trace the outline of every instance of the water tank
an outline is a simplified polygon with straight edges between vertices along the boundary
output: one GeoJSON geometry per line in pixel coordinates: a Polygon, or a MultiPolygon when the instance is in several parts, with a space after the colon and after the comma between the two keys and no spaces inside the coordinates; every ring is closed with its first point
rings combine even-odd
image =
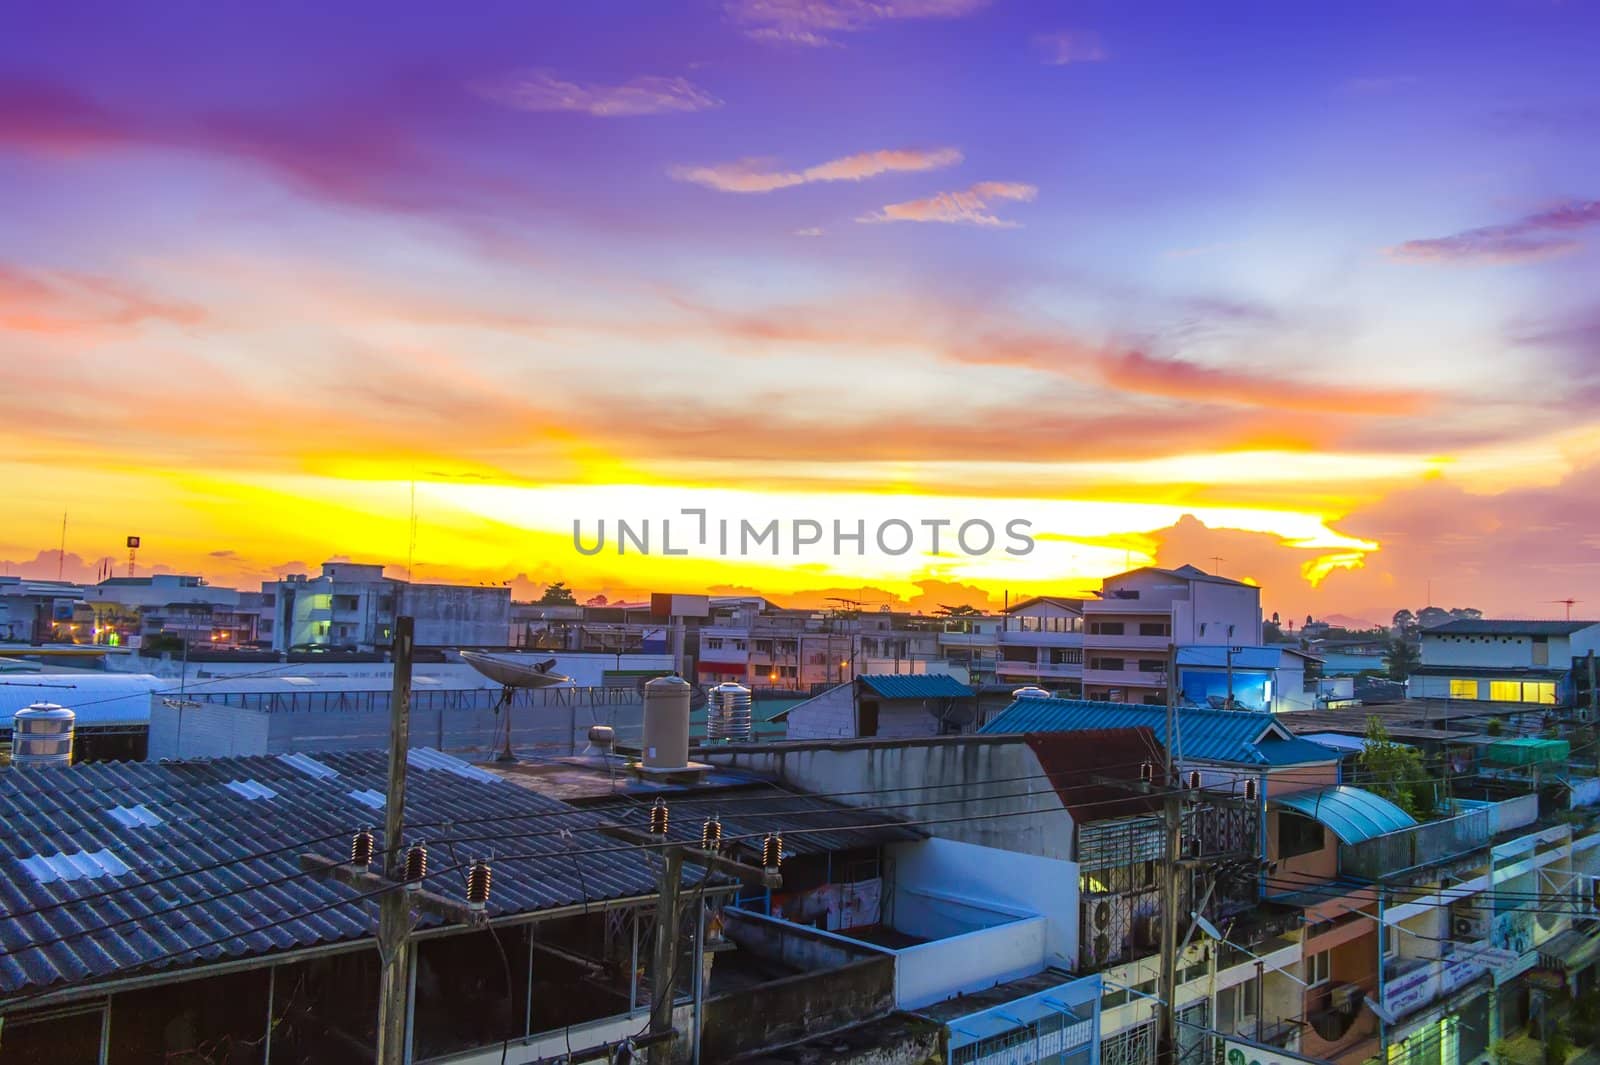
{"type": "Polygon", "coordinates": [[[674,674],[653,679],[645,685],[643,716],[643,764],[646,768],[675,769],[686,767],[688,759],[691,684],[674,674]]]}
{"type": "Polygon", "coordinates": [[[1030,685],[1015,689],[1012,693],[1013,699],[1049,699],[1053,697],[1052,692],[1037,686],[1030,685]]]}
{"type": "Polygon", "coordinates": [[[735,682],[724,682],[710,689],[707,722],[707,739],[711,742],[748,742],[752,737],[752,693],[750,689],[735,682]]]}
{"type": "Polygon", "coordinates": [[[74,711],[52,703],[37,703],[15,712],[13,723],[12,746],[12,761],[18,768],[33,768],[49,766],[68,766],[71,762],[75,717],[74,711]]]}
{"type": "Polygon", "coordinates": [[[594,749],[607,753],[612,751],[615,741],[614,729],[607,725],[596,724],[590,726],[587,733],[588,742],[594,749]]]}

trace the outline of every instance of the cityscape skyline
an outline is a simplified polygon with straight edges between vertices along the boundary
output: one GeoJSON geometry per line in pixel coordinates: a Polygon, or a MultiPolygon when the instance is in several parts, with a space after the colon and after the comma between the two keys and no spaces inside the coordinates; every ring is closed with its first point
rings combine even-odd
{"type": "Polygon", "coordinates": [[[1264,586],[1270,611],[1377,619],[1427,601],[1523,616],[1599,611],[1600,334],[1596,98],[1588,46],[1600,24],[1583,6],[1484,7],[1458,20],[1443,6],[1237,13],[952,1],[734,3],[664,8],[596,5],[443,20],[406,6],[138,11],[105,5],[88,35],[79,12],[28,10],[0,87],[0,189],[31,208],[1,221],[0,334],[9,379],[3,571],[53,577],[64,511],[67,550],[88,568],[142,534],[142,562],[243,585],[340,554],[451,582],[557,581],[616,599],[655,590],[863,591],[907,602],[1082,592],[1131,565],[1197,563],[1264,586]],[[1041,548],[1026,558],[841,558],[831,563],[583,556],[572,548],[572,522],[676,511],[709,498],[747,515],[853,520],[861,511],[1031,520],[1041,548]]]}

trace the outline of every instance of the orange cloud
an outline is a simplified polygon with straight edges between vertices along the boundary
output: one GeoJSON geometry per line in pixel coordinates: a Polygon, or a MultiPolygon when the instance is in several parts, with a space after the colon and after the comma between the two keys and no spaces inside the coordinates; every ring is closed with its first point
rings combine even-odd
{"type": "Polygon", "coordinates": [[[206,318],[205,312],[197,307],[155,298],[112,278],[73,272],[23,271],[0,264],[0,330],[43,334],[76,333],[136,325],[145,321],[160,320],[179,325],[196,325],[206,318]]]}
{"type": "Polygon", "coordinates": [[[886,205],[879,210],[857,218],[857,222],[872,223],[909,222],[963,224],[999,228],[1017,228],[1021,223],[1002,219],[991,212],[992,201],[1031,202],[1037,197],[1037,186],[1018,182],[985,181],[977,183],[965,190],[942,192],[927,198],[886,205]]]}
{"type": "Polygon", "coordinates": [[[619,84],[580,83],[563,80],[548,70],[534,69],[520,72],[497,80],[480,83],[476,88],[480,95],[514,109],[535,112],[572,111],[599,117],[622,117],[705,110],[722,106],[719,100],[683,77],[641,76],[619,84]]]}

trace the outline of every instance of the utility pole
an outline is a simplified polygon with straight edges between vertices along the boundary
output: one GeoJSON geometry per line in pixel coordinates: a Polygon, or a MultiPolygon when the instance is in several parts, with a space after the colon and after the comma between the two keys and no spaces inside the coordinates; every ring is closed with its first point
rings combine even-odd
{"type": "MultiPolygon", "coordinates": [[[[410,910],[413,905],[444,920],[475,924],[487,920],[487,912],[424,889],[403,887],[406,883],[406,857],[402,841],[407,762],[414,621],[410,616],[396,617],[393,641],[394,682],[392,692],[390,757],[386,793],[383,874],[371,872],[366,866],[341,862],[316,854],[300,854],[301,867],[356,888],[365,893],[380,893],[378,943],[381,966],[376,1065],[403,1065],[406,1059],[409,1024],[409,981],[412,947],[410,939],[410,910]]],[[[369,853],[372,841],[369,834],[366,841],[369,853]]]]}
{"type": "Polygon", "coordinates": [[[1176,730],[1176,645],[1169,644],[1167,656],[1166,725],[1164,742],[1163,805],[1165,840],[1162,892],[1159,999],[1158,1004],[1157,1065],[1177,1065],[1175,1006],[1177,986],[1177,927],[1180,895],[1181,801],[1174,749],[1176,730]]]}
{"type": "MultiPolygon", "coordinates": [[[[409,616],[397,617],[392,647],[394,670],[391,703],[391,733],[385,808],[384,871],[389,881],[397,883],[404,880],[403,822],[409,737],[409,705],[412,682],[414,619],[409,616]]],[[[411,946],[409,939],[409,907],[403,890],[388,890],[380,898],[379,948],[382,965],[379,1011],[377,1065],[404,1065],[406,1047],[408,980],[411,946]]]]}
{"type": "Polygon", "coordinates": [[[781,887],[782,878],[777,866],[763,867],[746,864],[724,856],[716,851],[680,844],[665,843],[664,835],[603,821],[596,828],[602,834],[636,846],[657,851],[663,859],[656,912],[656,928],[649,977],[651,1008],[648,1039],[652,1064],[665,1065],[673,1060],[672,1017],[674,1000],[673,989],[678,927],[680,916],[679,900],[683,867],[686,862],[770,889],[781,887]]]}

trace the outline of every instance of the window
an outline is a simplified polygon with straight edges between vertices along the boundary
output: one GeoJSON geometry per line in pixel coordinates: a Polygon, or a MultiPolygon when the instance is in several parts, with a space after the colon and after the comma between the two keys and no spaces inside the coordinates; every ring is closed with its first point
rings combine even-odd
{"type": "Polygon", "coordinates": [[[1099,657],[1091,660],[1089,664],[1091,669],[1119,672],[1123,671],[1125,667],[1125,660],[1119,657],[1115,658],[1109,657],[1099,657]]]}
{"type": "Polygon", "coordinates": [[[1524,682],[1523,687],[1523,701],[1548,705],[1554,705],[1555,699],[1555,682],[1524,682]]]}
{"type": "Polygon", "coordinates": [[[1155,659],[1140,659],[1138,665],[1140,672],[1153,673],[1159,673],[1164,672],[1166,668],[1166,664],[1163,660],[1155,659]]]}
{"type": "Polygon", "coordinates": [[[1094,621],[1090,623],[1090,634],[1123,636],[1125,627],[1123,622],[1094,621]]]}
{"type": "Polygon", "coordinates": [[[742,651],[746,649],[746,641],[739,639],[733,640],[733,649],[742,651]]]}
{"type": "Polygon", "coordinates": [[[1491,701],[1514,702],[1522,702],[1521,683],[1517,681],[1490,681],[1490,697],[1491,701]]]}
{"type": "Polygon", "coordinates": [[[1449,683],[1449,698],[1454,699],[1464,699],[1475,700],[1479,698],[1478,689],[1478,681],[1470,679],[1451,679],[1449,683]]]}
{"type": "Polygon", "coordinates": [[[1306,972],[1308,985],[1314,987],[1329,983],[1331,979],[1331,951],[1322,951],[1308,956],[1306,964],[1306,972]]]}
{"type": "Polygon", "coordinates": [[[874,700],[863,700],[859,705],[858,735],[862,737],[872,737],[878,735],[879,721],[879,704],[874,700]]]}
{"type": "Polygon", "coordinates": [[[1318,821],[1281,810],[1278,815],[1278,858],[1289,858],[1321,850],[1324,845],[1324,828],[1318,821]]]}
{"type": "Polygon", "coordinates": [[[1170,624],[1165,622],[1140,622],[1139,627],[1139,635],[1149,637],[1170,636],[1170,624]]]}
{"type": "Polygon", "coordinates": [[[723,640],[719,638],[708,638],[706,642],[707,649],[712,650],[720,650],[723,646],[723,640]]]}
{"type": "Polygon", "coordinates": [[[1537,666],[1547,666],[1549,662],[1549,653],[1548,636],[1534,636],[1532,640],[1532,663],[1537,666]]]}

